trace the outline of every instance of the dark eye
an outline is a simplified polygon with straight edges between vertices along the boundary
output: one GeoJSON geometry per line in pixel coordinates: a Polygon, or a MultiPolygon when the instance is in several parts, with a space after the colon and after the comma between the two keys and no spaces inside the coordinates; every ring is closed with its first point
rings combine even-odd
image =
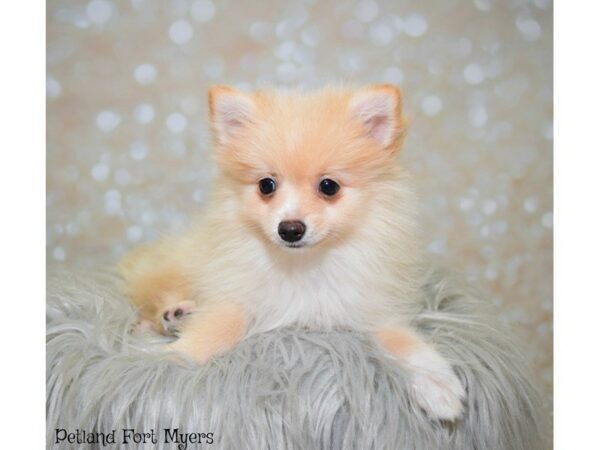
{"type": "Polygon", "coordinates": [[[319,191],[323,194],[327,196],[334,196],[338,192],[340,188],[339,184],[334,181],[331,179],[326,178],[326,179],[321,180],[320,184],[319,185],[319,191]]]}
{"type": "Polygon", "coordinates": [[[276,191],[276,181],[271,178],[264,178],[259,181],[259,186],[260,192],[264,195],[269,195],[276,191]]]}

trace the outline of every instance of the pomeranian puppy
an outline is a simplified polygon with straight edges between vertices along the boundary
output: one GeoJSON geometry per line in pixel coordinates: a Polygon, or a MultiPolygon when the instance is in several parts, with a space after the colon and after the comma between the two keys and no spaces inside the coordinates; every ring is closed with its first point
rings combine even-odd
{"type": "Polygon", "coordinates": [[[180,335],[169,347],[201,363],[216,354],[226,351],[248,336],[291,324],[320,329],[346,328],[371,333],[409,372],[415,400],[433,419],[454,420],[462,416],[464,388],[448,362],[409,325],[421,302],[420,284],[423,252],[418,233],[416,200],[408,176],[397,158],[405,130],[400,91],[392,85],[375,85],[359,89],[329,88],[311,93],[264,91],[245,93],[226,86],[213,87],[209,94],[210,121],[214,142],[214,154],[219,170],[204,216],[183,235],[169,237],[126,255],[120,266],[127,285],[128,296],[140,311],[140,327],[180,335]]]}

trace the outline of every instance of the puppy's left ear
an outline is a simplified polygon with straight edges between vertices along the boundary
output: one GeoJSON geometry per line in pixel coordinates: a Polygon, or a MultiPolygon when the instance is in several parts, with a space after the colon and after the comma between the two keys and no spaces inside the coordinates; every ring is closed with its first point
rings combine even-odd
{"type": "Polygon", "coordinates": [[[209,111],[210,121],[216,141],[222,145],[226,145],[237,136],[251,123],[256,107],[251,95],[237,90],[231,87],[222,85],[212,87],[209,91],[209,111]]]}
{"type": "Polygon", "coordinates": [[[374,85],[360,90],[354,94],[350,102],[350,109],[353,117],[361,122],[365,133],[373,139],[384,148],[397,149],[404,134],[405,130],[405,121],[402,115],[402,99],[400,91],[397,87],[387,84],[374,85]]]}

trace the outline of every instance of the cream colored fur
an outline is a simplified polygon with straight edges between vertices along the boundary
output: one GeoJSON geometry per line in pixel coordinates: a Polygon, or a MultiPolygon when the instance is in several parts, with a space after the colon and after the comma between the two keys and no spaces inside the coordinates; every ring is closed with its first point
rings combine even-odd
{"type": "Polygon", "coordinates": [[[170,237],[128,255],[120,265],[128,284],[128,293],[144,320],[160,330],[161,316],[192,300],[198,309],[181,323],[181,336],[171,347],[200,362],[228,349],[246,336],[293,324],[320,329],[349,328],[372,332],[401,363],[411,369],[415,399],[434,419],[454,420],[461,415],[464,389],[448,363],[409,327],[419,305],[422,250],[418,232],[417,205],[409,177],[396,158],[405,127],[401,112],[401,98],[398,89],[385,85],[356,90],[331,88],[314,93],[278,92],[241,93],[226,87],[214,87],[210,95],[211,121],[215,138],[215,155],[220,171],[204,215],[182,235],[170,237]],[[278,235],[277,226],[283,220],[300,220],[307,225],[301,248],[288,248],[278,235]],[[342,187],[336,196],[328,199],[317,191],[320,179],[332,178],[342,187]],[[277,189],[272,196],[261,195],[256,186],[259,180],[268,176],[277,181],[277,189]]]}

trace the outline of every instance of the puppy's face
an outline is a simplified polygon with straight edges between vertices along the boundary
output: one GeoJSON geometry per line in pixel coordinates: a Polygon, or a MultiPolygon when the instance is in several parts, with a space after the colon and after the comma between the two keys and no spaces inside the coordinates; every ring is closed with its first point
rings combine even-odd
{"type": "Polygon", "coordinates": [[[226,87],[215,87],[210,92],[210,110],[218,163],[239,198],[241,220],[277,246],[293,249],[313,247],[327,241],[333,243],[347,236],[360,222],[374,197],[374,191],[384,185],[386,176],[392,167],[403,129],[400,92],[392,86],[383,85],[357,90],[327,90],[310,94],[265,92],[245,94],[226,87]]]}

